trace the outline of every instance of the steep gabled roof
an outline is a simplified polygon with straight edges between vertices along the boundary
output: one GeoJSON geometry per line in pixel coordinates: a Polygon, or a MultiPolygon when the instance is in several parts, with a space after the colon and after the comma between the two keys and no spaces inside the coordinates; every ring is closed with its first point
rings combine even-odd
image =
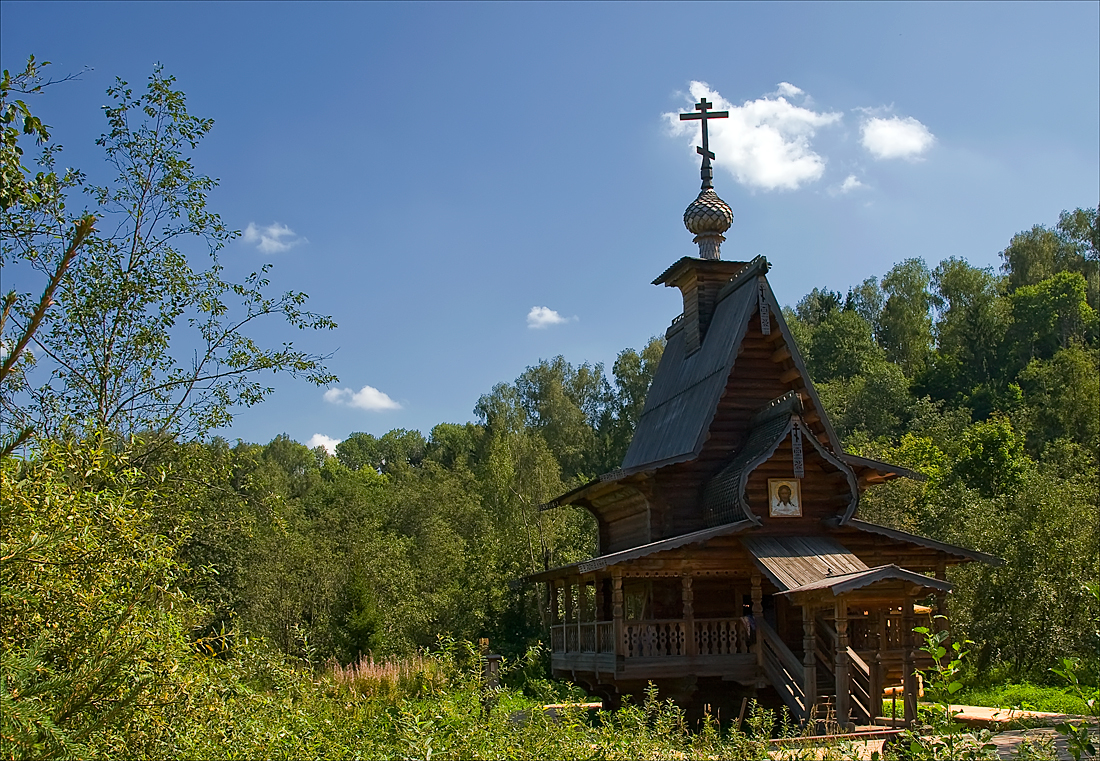
{"type": "MultiPolygon", "coordinates": [[[[795,426],[805,431],[807,427],[801,416],[802,408],[800,398],[795,392],[789,392],[772,403],[753,418],[751,430],[743,447],[734,457],[705,487],[703,501],[704,516],[708,526],[736,520],[748,520],[757,526],[762,522],[745,501],[746,482],[751,472],[770,457],[795,426]]],[[[831,453],[813,436],[804,437],[821,457],[846,476],[851,492],[852,498],[840,519],[842,524],[853,516],[858,504],[858,487],[854,472],[843,462],[831,453]]]]}
{"type": "Polygon", "coordinates": [[[760,255],[718,292],[718,301],[701,347],[696,351],[688,353],[681,322],[674,322],[667,333],[667,344],[650,389],[630,447],[622,465],[622,470],[631,471],[653,468],[694,459],[702,450],[752,316],[759,314],[761,302],[767,305],[771,329],[778,330],[812,405],[820,412],[818,426],[835,454],[844,452],[836,434],[828,420],[766,277],[770,264],[760,255]]]}

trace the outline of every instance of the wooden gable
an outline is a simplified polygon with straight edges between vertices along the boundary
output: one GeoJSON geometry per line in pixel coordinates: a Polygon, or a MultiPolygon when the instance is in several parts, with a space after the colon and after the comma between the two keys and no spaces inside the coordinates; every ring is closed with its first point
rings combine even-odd
{"type": "Polygon", "coordinates": [[[906,556],[925,569],[943,561],[945,555],[964,561],[960,548],[934,547],[917,537],[875,534],[875,526],[854,520],[860,492],[870,485],[901,476],[922,477],[906,469],[845,453],[820,401],[766,276],[771,265],[759,256],[748,263],[682,258],[653,282],[684,288],[685,310],[668,329],[666,347],[622,467],[557,498],[542,509],[571,504],[587,509],[598,519],[600,556],[646,547],[656,549],[664,540],[704,535],[715,526],[738,524],[766,534],[807,535],[828,533],[850,539],[869,560],[906,556]],[[769,507],[771,480],[797,480],[801,507],[799,516],[774,515],[769,507]]]}

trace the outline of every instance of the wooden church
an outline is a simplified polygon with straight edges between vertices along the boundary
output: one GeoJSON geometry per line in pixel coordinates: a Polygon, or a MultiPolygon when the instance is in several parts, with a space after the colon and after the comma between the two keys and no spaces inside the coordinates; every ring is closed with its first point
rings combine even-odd
{"type": "Polygon", "coordinates": [[[873,722],[880,713],[886,687],[903,684],[906,721],[915,718],[915,669],[922,666],[913,627],[929,621],[918,601],[942,611],[948,565],[973,561],[1000,563],[992,556],[860,520],[859,497],[866,488],[898,477],[921,478],[903,468],[847,454],[828,420],[768,281],[769,264],[762,256],[749,261],[722,261],[719,248],[734,216],[713,189],[706,119],[723,117],[704,100],[682,117],[702,120],[702,191],[683,216],[701,256],[681,258],[652,282],[681,289],[684,309],[666,331],[667,344],[623,465],[545,505],[540,509],[586,508],[598,522],[599,556],[527,577],[546,586],[554,676],[572,680],[614,707],[627,695],[639,695],[650,682],[691,712],[739,703],[743,695],[783,704],[802,722],[828,702],[841,724],[873,722]]]}

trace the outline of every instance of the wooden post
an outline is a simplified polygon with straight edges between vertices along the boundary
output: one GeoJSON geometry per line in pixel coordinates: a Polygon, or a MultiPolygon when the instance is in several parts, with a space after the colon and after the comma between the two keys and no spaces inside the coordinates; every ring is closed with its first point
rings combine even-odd
{"type": "Polygon", "coordinates": [[[764,665],[763,637],[760,629],[764,623],[762,603],[762,596],[761,575],[754,567],[751,578],[751,594],[753,615],[756,629],[756,640],[754,645],[757,657],[757,687],[762,689],[767,683],[765,676],[764,665]]]}
{"type": "Polygon", "coordinates": [[[574,622],[573,589],[573,584],[572,579],[568,578],[564,580],[563,589],[563,651],[567,653],[570,652],[568,645],[568,626],[574,622]]]}
{"type": "Polygon", "coordinates": [[[559,606],[559,582],[556,580],[552,580],[548,583],[549,607],[551,624],[552,626],[560,624],[561,620],[561,614],[559,606]]]}
{"type": "Polygon", "coordinates": [[[904,717],[907,725],[911,725],[916,720],[917,686],[917,680],[914,672],[915,666],[915,656],[913,635],[914,621],[914,599],[910,594],[906,594],[902,612],[902,629],[901,633],[903,652],[904,717]]]}
{"type": "Polygon", "coordinates": [[[836,713],[837,722],[842,727],[849,726],[850,704],[850,687],[848,645],[848,618],[847,599],[845,595],[841,595],[835,601],[835,621],[837,633],[837,642],[835,659],[836,713]]]}
{"type": "Polygon", "coordinates": [[[689,656],[695,656],[697,652],[695,636],[694,621],[692,579],[689,572],[685,572],[681,577],[685,643],[684,644],[684,653],[689,656]]]}
{"type": "Polygon", "coordinates": [[[615,653],[617,657],[625,655],[625,648],[623,642],[623,628],[624,606],[621,569],[617,567],[612,567],[612,613],[614,625],[614,631],[615,653]]]}
{"type": "Polygon", "coordinates": [[[869,628],[876,643],[875,654],[870,664],[870,692],[869,699],[871,703],[869,707],[871,723],[877,717],[881,715],[884,683],[884,675],[882,661],[882,655],[885,634],[882,622],[883,616],[880,608],[872,608],[869,628]]]}
{"type": "Polygon", "coordinates": [[[583,652],[583,638],[582,623],[585,616],[585,612],[587,592],[587,584],[583,577],[578,577],[577,614],[576,628],[577,632],[577,652],[583,652]]]}
{"type": "Polygon", "coordinates": [[[813,716],[814,705],[817,701],[817,684],[815,651],[816,639],[814,612],[812,606],[808,600],[804,600],[802,608],[803,640],[804,657],[803,661],[804,667],[804,692],[806,713],[807,717],[813,716]]]}
{"type": "MultiPolygon", "coordinates": [[[[947,631],[948,627],[945,593],[938,590],[935,594],[935,606],[934,611],[936,615],[933,627],[935,631],[947,631]]],[[[937,561],[935,576],[936,580],[946,581],[946,563],[944,558],[941,554],[937,561]]],[[[941,644],[947,652],[944,657],[944,662],[940,664],[944,665],[950,660],[951,646],[950,634],[941,644]]]]}
{"type": "Polygon", "coordinates": [[[593,618],[596,621],[605,621],[605,600],[603,579],[597,578],[594,583],[595,591],[595,614],[593,618]]]}

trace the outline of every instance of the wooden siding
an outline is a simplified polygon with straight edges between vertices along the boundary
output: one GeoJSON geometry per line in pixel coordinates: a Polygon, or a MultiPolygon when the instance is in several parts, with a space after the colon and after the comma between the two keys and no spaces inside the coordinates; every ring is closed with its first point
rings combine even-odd
{"type": "Polygon", "coordinates": [[[768,479],[794,479],[791,437],[787,435],[770,458],[750,473],[746,486],[747,501],[754,514],[761,520],[763,529],[769,532],[790,533],[819,533],[821,520],[835,518],[843,514],[854,497],[845,473],[827,460],[808,442],[803,443],[804,477],[800,479],[802,517],[769,517],[768,479]]]}

